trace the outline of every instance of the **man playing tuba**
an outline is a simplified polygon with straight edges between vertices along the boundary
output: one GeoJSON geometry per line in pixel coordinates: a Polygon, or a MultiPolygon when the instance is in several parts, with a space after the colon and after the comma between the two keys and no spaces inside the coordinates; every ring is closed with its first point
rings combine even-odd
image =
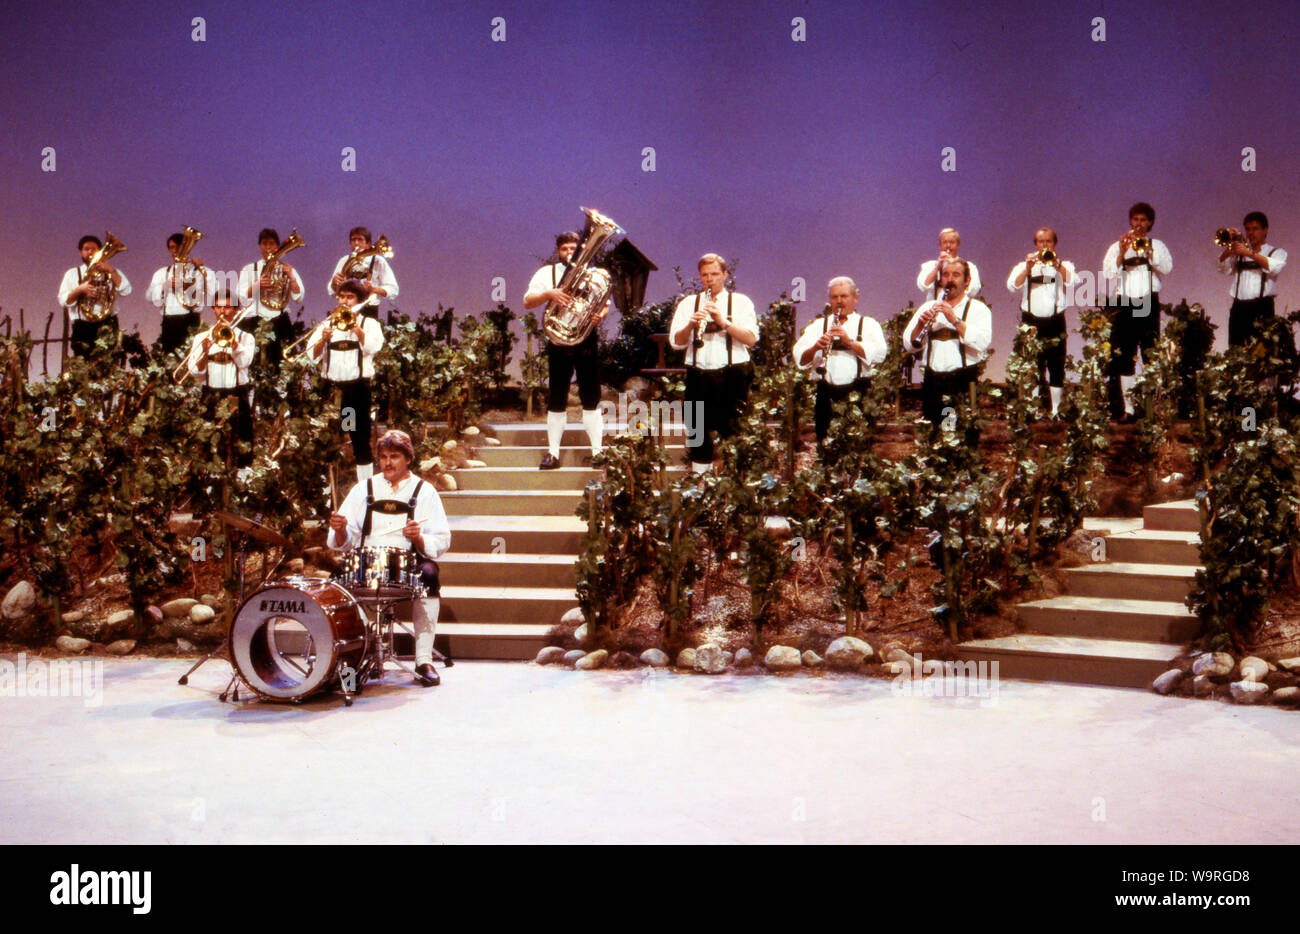
{"type": "Polygon", "coordinates": [[[102,242],[91,234],[79,239],[78,248],[82,262],[64,273],[58,293],[59,304],[67,311],[71,325],[70,345],[73,355],[87,357],[104,327],[116,334],[120,329],[119,320],[113,306],[116,297],[131,294],[131,284],[123,272],[108,264],[106,258],[92,264],[92,260],[103,248],[102,242]]]}
{"type": "MultiPolygon", "coordinates": [[[[358,310],[365,316],[377,319],[383,298],[396,298],[399,293],[399,286],[389,263],[382,253],[374,253],[370,233],[366,227],[353,227],[349,234],[350,252],[340,258],[336,264],[328,289],[330,295],[337,296],[339,288],[347,281],[357,282],[367,293],[358,310]],[[371,255],[356,259],[362,252],[371,252],[371,255]]],[[[381,249],[385,242],[381,236],[381,249]]]]}
{"type": "Polygon", "coordinates": [[[239,295],[244,307],[253,306],[238,327],[253,333],[260,320],[272,322],[273,334],[266,346],[268,360],[277,368],[283,356],[282,347],[283,342],[292,340],[293,331],[286,308],[289,300],[300,301],[304,294],[304,287],[298,272],[282,259],[267,264],[282,245],[279,236],[274,229],[266,228],[258,233],[258,245],[263,259],[247,265],[241,270],[239,281],[239,295]]]}
{"type": "Polygon", "coordinates": [[[160,341],[163,351],[169,353],[183,347],[191,331],[200,326],[202,309],[211,301],[215,288],[215,277],[212,271],[191,259],[180,262],[176,261],[186,239],[183,233],[174,233],[168,239],[166,245],[171,258],[171,262],[155,271],[146,294],[148,300],[163,312],[160,341]]]}
{"type": "Polygon", "coordinates": [[[372,395],[371,382],[374,376],[374,356],[384,345],[383,331],[377,319],[359,314],[359,305],[366,297],[366,291],[356,282],[345,282],[338,289],[339,307],[311,333],[307,343],[307,353],[320,363],[322,376],[340,391],[340,413],[344,429],[349,435],[355,458],[358,481],[363,482],[373,474],[373,458],[371,452],[372,395]]]}

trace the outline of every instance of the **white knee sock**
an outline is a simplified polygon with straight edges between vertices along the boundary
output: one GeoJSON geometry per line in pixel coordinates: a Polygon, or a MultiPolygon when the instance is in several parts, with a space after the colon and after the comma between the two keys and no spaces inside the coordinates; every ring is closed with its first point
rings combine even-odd
{"type": "Polygon", "coordinates": [[[558,459],[563,435],[567,420],[567,412],[547,412],[547,433],[549,453],[558,459]]]}
{"type": "Polygon", "coordinates": [[[417,666],[432,662],[432,654],[434,645],[436,625],[440,609],[440,600],[436,597],[431,598],[419,598],[413,601],[412,619],[415,636],[415,662],[417,666]]]}
{"type": "Polygon", "coordinates": [[[1051,415],[1057,415],[1062,396],[1062,387],[1049,386],[1049,391],[1051,403],[1051,415]]]}
{"type": "Polygon", "coordinates": [[[356,467],[358,482],[363,483],[373,475],[373,464],[368,464],[364,465],[358,464],[356,467]]]}
{"type": "Polygon", "coordinates": [[[582,421],[587,433],[593,455],[599,454],[602,447],[602,434],[603,426],[602,415],[599,409],[589,410],[583,409],[582,414],[582,421]]]}
{"type": "Polygon", "coordinates": [[[1120,382],[1124,407],[1126,414],[1134,414],[1134,409],[1132,399],[1132,390],[1136,380],[1136,376],[1126,376],[1120,375],[1120,382]]]}
{"type": "Polygon", "coordinates": [[[702,463],[691,461],[691,469],[693,473],[698,474],[706,473],[712,469],[712,463],[702,463]]]}

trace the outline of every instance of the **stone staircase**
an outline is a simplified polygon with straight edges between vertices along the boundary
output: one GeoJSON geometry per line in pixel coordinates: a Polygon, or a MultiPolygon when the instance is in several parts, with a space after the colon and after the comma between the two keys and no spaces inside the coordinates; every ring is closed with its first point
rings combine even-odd
{"type": "MultiPolygon", "coordinates": [[[[574,565],[586,525],[574,515],[586,484],[600,475],[591,468],[589,442],[581,425],[567,425],[561,440],[560,468],[544,472],[537,469],[546,447],[545,424],[488,425],[500,445],[479,444],[476,457],[488,466],[454,471],[458,490],[440,494],[452,532],[452,549],[439,560],[442,591],[438,646],[455,658],[530,659],[546,644],[545,636],[567,610],[576,607],[574,565]]],[[[678,444],[669,448],[671,464],[680,464],[684,449],[678,444]]],[[[664,426],[664,433],[672,436],[672,428],[664,426]]]]}
{"type": "Polygon", "coordinates": [[[1035,632],[966,642],[956,648],[960,660],[998,662],[1000,677],[1146,688],[1199,632],[1199,621],[1182,602],[1194,585],[1199,559],[1199,516],[1192,500],[1145,507],[1141,526],[1128,528],[1104,520],[1088,522],[1085,527],[1104,535],[1107,561],[1067,570],[1069,595],[1022,604],[1017,608],[1021,624],[1035,632]]]}

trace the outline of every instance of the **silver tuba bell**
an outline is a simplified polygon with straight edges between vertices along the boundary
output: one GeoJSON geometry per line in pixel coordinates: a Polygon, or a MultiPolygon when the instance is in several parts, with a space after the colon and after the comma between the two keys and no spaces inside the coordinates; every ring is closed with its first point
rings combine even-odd
{"type": "Polygon", "coordinates": [[[609,299],[613,286],[612,278],[606,270],[594,265],[604,244],[610,237],[624,232],[613,220],[592,209],[582,208],[588,220],[586,236],[557,287],[572,296],[572,301],[566,309],[554,302],[548,303],[544,311],[543,330],[548,340],[560,346],[575,346],[588,338],[609,299]]]}

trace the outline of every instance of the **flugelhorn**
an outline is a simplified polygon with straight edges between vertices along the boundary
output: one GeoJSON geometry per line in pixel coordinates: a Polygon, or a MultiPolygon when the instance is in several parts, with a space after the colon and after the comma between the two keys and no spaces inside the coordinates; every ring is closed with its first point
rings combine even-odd
{"type": "Polygon", "coordinates": [[[104,245],[93,254],[87,265],[87,276],[86,281],[94,290],[91,295],[85,296],[78,300],[78,306],[82,319],[91,322],[100,322],[112,315],[117,293],[115,285],[111,274],[95,269],[98,264],[121,252],[126,252],[127,248],[110,232],[106,231],[104,245]]]}

